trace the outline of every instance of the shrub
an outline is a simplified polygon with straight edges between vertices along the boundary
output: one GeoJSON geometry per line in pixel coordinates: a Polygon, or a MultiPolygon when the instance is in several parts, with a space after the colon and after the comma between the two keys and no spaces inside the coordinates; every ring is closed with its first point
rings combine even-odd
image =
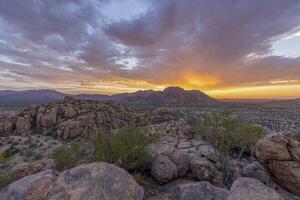
{"type": "Polygon", "coordinates": [[[0,190],[8,185],[14,181],[14,179],[12,177],[5,173],[1,174],[0,175],[0,190]]]}
{"type": "Polygon", "coordinates": [[[11,159],[11,156],[5,156],[4,154],[0,154],[0,164],[4,164],[4,165],[8,163],[11,159]]]}
{"type": "Polygon", "coordinates": [[[130,172],[134,172],[143,171],[148,169],[150,164],[150,158],[148,150],[148,146],[156,140],[158,136],[149,136],[145,128],[131,126],[124,128],[118,129],[116,133],[110,135],[99,133],[94,137],[92,138],[91,142],[94,148],[94,159],[97,161],[102,161],[112,163],[117,165],[125,169],[130,172]]]}
{"type": "Polygon", "coordinates": [[[60,171],[74,167],[81,158],[82,158],[81,153],[81,145],[78,143],[73,143],[71,144],[64,145],[60,147],[59,147],[55,150],[53,152],[51,157],[54,159],[55,169],[59,171],[60,171]]]}
{"type": "Polygon", "coordinates": [[[202,137],[214,146],[218,150],[217,157],[221,165],[221,169],[223,172],[223,181],[225,185],[230,186],[231,182],[231,178],[233,173],[230,164],[230,154],[233,150],[237,150],[239,153],[239,160],[245,152],[252,154],[253,150],[258,139],[262,137],[263,133],[262,129],[258,126],[248,124],[233,116],[231,111],[223,111],[221,112],[215,112],[210,114],[203,119],[201,126],[202,130],[201,133],[202,137]]]}
{"type": "Polygon", "coordinates": [[[253,154],[256,143],[263,135],[263,131],[261,127],[254,125],[247,124],[243,124],[240,129],[240,130],[236,135],[236,145],[239,150],[240,150],[239,159],[241,159],[242,155],[246,152],[250,153],[252,156],[253,154]]]}
{"type": "Polygon", "coordinates": [[[231,111],[223,111],[221,112],[216,112],[212,113],[205,117],[201,125],[202,127],[202,134],[203,138],[212,144],[217,149],[224,154],[229,155],[232,150],[238,150],[240,159],[244,152],[252,153],[254,147],[258,139],[262,137],[263,133],[262,128],[256,125],[248,124],[237,118],[233,117],[231,111]]]}

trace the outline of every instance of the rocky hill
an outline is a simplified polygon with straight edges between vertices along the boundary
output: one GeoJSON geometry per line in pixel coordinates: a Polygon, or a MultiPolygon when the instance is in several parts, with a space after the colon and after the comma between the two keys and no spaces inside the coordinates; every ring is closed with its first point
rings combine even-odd
{"type": "Polygon", "coordinates": [[[189,106],[208,105],[218,104],[218,101],[210,97],[204,93],[198,90],[195,90],[187,91],[179,87],[169,87],[162,91],[154,91],[150,90],[146,91],[139,91],[135,93],[133,93],[122,99],[122,103],[123,102],[131,104],[150,105],[157,106],[155,105],[164,106],[189,106]]]}
{"type": "Polygon", "coordinates": [[[0,121],[0,135],[25,135],[28,133],[42,133],[46,135],[51,135],[62,139],[75,138],[81,136],[87,136],[91,133],[95,132],[99,129],[112,129],[126,125],[137,120],[137,117],[132,113],[128,112],[124,106],[112,103],[104,103],[93,101],[81,100],[77,100],[71,97],[66,97],[63,101],[42,105],[32,105],[17,114],[8,116],[2,123],[0,121]]]}
{"type": "Polygon", "coordinates": [[[143,113],[136,113],[127,109],[126,107],[118,103],[110,102],[103,102],[88,100],[79,100],[72,97],[65,97],[64,100],[53,103],[38,105],[33,105],[29,106],[22,111],[17,113],[12,113],[0,120],[0,136],[21,135],[27,135],[33,133],[40,133],[49,136],[54,136],[55,138],[70,139],[81,137],[87,137],[101,129],[102,130],[109,131],[132,124],[155,123],[164,122],[172,119],[176,116],[169,113],[169,111],[162,109],[156,109],[156,110],[143,113]]]}

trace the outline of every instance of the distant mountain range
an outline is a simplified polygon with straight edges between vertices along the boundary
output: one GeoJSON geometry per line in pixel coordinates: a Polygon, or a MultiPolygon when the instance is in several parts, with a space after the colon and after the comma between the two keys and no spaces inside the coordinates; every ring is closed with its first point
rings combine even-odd
{"type": "Polygon", "coordinates": [[[169,87],[162,91],[157,91],[149,90],[139,91],[132,93],[126,93],[113,95],[89,94],[84,94],[72,95],[63,93],[53,90],[28,90],[22,91],[0,90],[0,106],[5,107],[24,106],[32,104],[40,104],[53,102],[62,100],[66,96],[71,96],[77,99],[87,100],[108,101],[110,100],[124,103],[129,104],[139,105],[156,106],[184,105],[188,106],[211,105],[219,103],[219,101],[213,98],[198,90],[192,90],[188,91],[183,89],[179,87],[169,87]]]}

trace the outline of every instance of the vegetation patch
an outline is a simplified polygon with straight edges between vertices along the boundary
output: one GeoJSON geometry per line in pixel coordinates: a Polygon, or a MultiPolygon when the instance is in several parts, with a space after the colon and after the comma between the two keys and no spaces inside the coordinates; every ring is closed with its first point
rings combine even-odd
{"type": "Polygon", "coordinates": [[[129,172],[133,172],[144,171],[148,169],[151,162],[149,153],[148,149],[149,145],[157,140],[158,136],[150,136],[145,128],[132,126],[124,128],[118,129],[116,133],[109,135],[102,133],[98,133],[95,137],[91,139],[94,151],[94,157],[95,161],[103,161],[115,164],[125,169],[129,172]]]}
{"type": "Polygon", "coordinates": [[[87,143],[76,143],[64,145],[55,150],[52,154],[55,164],[55,168],[60,171],[71,168],[80,163],[83,163],[101,161],[111,163],[117,165],[131,173],[137,173],[147,171],[150,167],[151,162],[149,152],[149,145],[157,140],[158,136],[154,135],[149,135],[146,128],[132,126],[119,129],[114,133],[109,134],[101,131],[91,137],[87,143]]]}
{"type": "Polygon", "coordinates": [[[231,182],[231,178],[233,174],[232,170],[230,166],[230,157],[233,153],[237,153],[239,160],[245,155],[252,156],[255,146],[256,142],[263,136],[263,131],[261,127],[256,125],[249,124],[237,118],[233,115],[232,111],[222,111],[220,112],[213,112],[205,117],[200,123],[200,129],[198,126],[194,129],[198,130],[204,140],[208,141],[211,144],[217,149],[216,155],[220,164],[221,169],[224,175],[224,180],[223,181],[225,185],[230,186],[231,182]]]}

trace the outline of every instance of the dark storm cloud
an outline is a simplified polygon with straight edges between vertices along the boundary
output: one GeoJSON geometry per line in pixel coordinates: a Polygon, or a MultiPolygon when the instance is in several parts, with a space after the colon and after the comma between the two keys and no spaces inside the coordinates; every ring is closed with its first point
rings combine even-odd
{"type": "MultiPolygon", "coordinates": [[[[0,0],[0,56],[0,71],[10,72],[9,79],[20,76],[29,79],[54,83],[65,81],[95,80],[123,79],[144,80],[156,84],[166,84],[175,82],[182,79],[181,75],[186,71],[190,71],[201,76],[215,76],[219,81],[213,87],[221,87],[258,84],[267,84],[273,80],[300,79],[300,58],[289,58],[269,55],[272,50],[272,43],[284,34],[291,32],[300,27],[300,0],[254,0],[250,1],[238,0],[210,0],[176,1],[168,0],[162,1],[148,0],[151,5],[146,13],[132,19],[113,21],[107,20],[101,12],[101,8],[110,1],[84,0],[14,0],[10,1],[0,0]],[[138,66],[128,70],[121,63],[128,63],[128,59],[137,60],[138,66]]],[[[8,75],[0,74],[0,78],[8,75]]]]}

